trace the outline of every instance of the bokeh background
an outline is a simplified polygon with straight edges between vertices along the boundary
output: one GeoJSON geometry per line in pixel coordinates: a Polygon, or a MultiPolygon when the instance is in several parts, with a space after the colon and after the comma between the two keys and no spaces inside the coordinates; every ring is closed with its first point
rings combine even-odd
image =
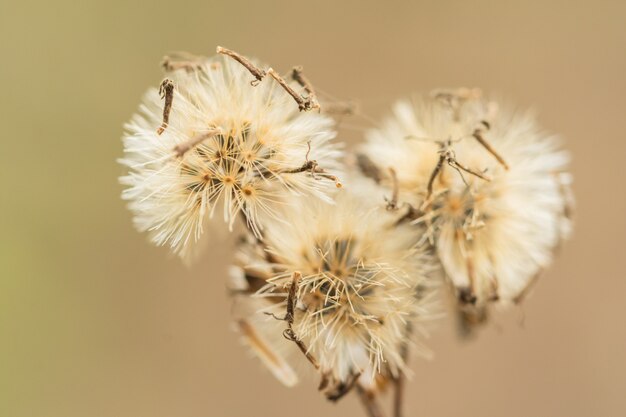
{"type": "Polygon", "coordinates": [[[623,253],[626,243],[626,127],[626,3],[622,1],[421,2],[318,1],[304,2],[182,0],[175,2],[62,0],[52,2],[0,0],[0,417],[84,417],[359,416],[362,409],[352,396],[337,405],[324,402],[311,378],[292,390],[282,387],[240,344],[231,329],[225,283],[231,244],[221,236],[194,267],[187,268],[134,230],[119,193],[122,124],[133,114],[145,89],[161,82],[160,58],[175,49],[210,55],[218,43],[269,62],[280,71],[301,63],[318,88],[340,98],[357,100],[364,116],[346,121],[341,137],[355,144],[366,127],[385,115],[392,100],[439,87],[474,86],[502,94],[523,107],[535,107],[545,128],[562,134],[572,152],[577,204],[575,235],[521,308],[500,316],[473,341],[459,343],[450,319],[428,341],[436,356],[433,361],[413,361],[415,376],[408,389],[408,416],[551,416],[610,417],[626,415],[626,284],[623,253]]]}

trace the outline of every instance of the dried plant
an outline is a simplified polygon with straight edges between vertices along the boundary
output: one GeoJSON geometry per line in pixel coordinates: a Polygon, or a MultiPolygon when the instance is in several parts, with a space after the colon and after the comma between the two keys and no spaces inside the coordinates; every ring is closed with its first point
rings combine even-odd
{"type": "MultiPolygon", "coordinates": [[[[406,372],[406,349],[413,344],[413,336],[422,335],[420,324],[433,318],[435,309],[433,304],[435,259],[424,248],[416,246],[417,239],[411,225],[396,226],[394,217],[382,207],[373,207],[367,191],[353,183],[351,187],[338,195],[332,207],[322,202],[311,200],[293,210],[285,209],[284,222],[268,221],[265,241],[248,240],[241,244],[238,267],[232,278],[232,287],[238,309],[245,312],[238,317],[238,323],[245,323],[242,333],[260,357],[266,357],[271,350],[278,359],[285,352],[305,356],[320,376],[320,388],[330,400],[337,400],[356,385],[371,395],[378,394],[387,382],[399,380],[406,372]]],[[[288,386],[296,382],[293,372],[287,370],[288,359],[265,361],[274,374],[288,386]]]]}
{"type": "Polygon", "coordinates": [[[124,140],[125,156],[120,162],[129,168],[129,174],[121,178],[121,182],[128,187],[123,194],[134,214],[136,227],[142,231],[149,231],[152,239],[157,245],[167,245],[178,254],[187,255],[193,242],[200,238],[207,221],[221,205],[224,221],[231,227],[240,216],[256,236],[260,238],[262,226],[258,220],[259,213],[273,215],[277,207],[288,203],[293,195],[313,195],[326,200],[340,182],[325,170],[337,171],[342,151],[333,140],[335,133],[332,118],[316,112],[300,112],[289,95],[274,83],[264,82],[254,86],[250,84],[250,75],[246,68],[230,58],[218,56],[210,59],[201,59],[176,65],[167,57],[165,68],[172,70],[159,90],[149,89],[138,112],[126,126],[124,140]]]}
{"type": "Polygon", "coordinates": [[[571,195],[569,189],[570,177],[567,171],[568,153],[561,149],[557,138],[542,131],[537,125],[532,114],[498,108],[495,102],[482,98],[477,91],[464,89],[445,93],[438,92],[410,103],[405,101],[396,104],[393,117],[387,119],[381,128],[369,132],[367,141],[361,148],[362,160],[367,160],[383,176],[377,180],[398,193],[398,205],[404,207],[403,220],[426,226],[427,232],[423,236],[435,249],[447,276],[455,291],[464,330],[470,330],[472,325],[485,321],[488,303],[495,302],[502,304],[519,302],[535,279],[551,261],[554,250],[570,231],[571,195]],[[387,174],[389,166],[394,169],[394,178],[387,174]]]}
{"type": "Polygon", "coordinates": [[[570,232],[572,202],[567,152],[562,150],[557,139],[538,128],[532,115],[500,108],[476,89],[439,90],[424,98],[396,103],[393,114],[379,128],[370,130],[355,157],[359,168],[345,162],[331,114],[349,115],[355,111],[338,103],[320,101],[311,82],[297,66],[285,78],[273,69],[229,49],[217,47],[217,57],[204,58],[182,53],[166,57],[162,63],[167,76],[158,88],[149,89],[138,112],[126,126],[122,164],[130,171],[120,179],[138,230],[149,232],[152,241],[188,258],[216,209],[222,210],[224,222],[232,228],[239,218],[245,226],[229,282],[237,327],[244,341],[280,381],[290,387],[298,382],[295,363],[302,360],[320,379],[319,390],[333,402],[354,390],[371,417],[384,415],[377,398],[389,387],[393,387],[393,416],[402,416],[403,391],[411,350],[427,357],[424,345],[425,323],[437,318],[441,270],[457,301],[456,308],[465,334],[486,319],[490,304],[520,303],[536,278],[552,260],[554,250],[570,232]],[[346,180],[342,188],[338,173],[346,180]]]}

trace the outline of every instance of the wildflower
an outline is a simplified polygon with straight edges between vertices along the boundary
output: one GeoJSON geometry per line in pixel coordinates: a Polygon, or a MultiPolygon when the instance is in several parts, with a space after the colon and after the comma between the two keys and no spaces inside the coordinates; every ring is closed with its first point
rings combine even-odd
{"type": "Polygon", "coordinates": [[[276,83],[269,79],[252,86],[250,74],[244,66],[228,57],[219,56],[208,59],[195,57],[186,62],[178,62],[167,59],[164,64],[168,76],[159,90],[152,88],[146,94],[138,112],[125,127],[124,144],[125,157],[119,161],[130,170],[120,181],[127,187],[122,193],[134,215],[134,223],[140,231],[148,231],[152,241],[158,245],[168,245],[175,253],[186,256],[192,244],[202,234],[208,220],[218,209],[231,230],[236,218],[242,218],[257,237],[261,236],[260,213],[274,217],[278,207],[288,203],[292,196],[313,195],[329,201],[329,195],[338,183],[335,177],[326,173],[317,162],[330,169],[337,170],[341,150],[331,141],[335,136],[332,118],[315,112],[300,112],[290,96],[276,83]]]}
{"type": "Polygon", "coordinates": [[[433,260],[423,249],[417,248],[414,230],[406,225],[395,227],[393,218],[384,209],[371,207],[366,200],[344,190],[333,205],[309,199],[306,204],[284,211],[285,222],[269,222],[267,226],[263,246],[254,240],[244,243],[239,254],[239,268],[235,268],[232,287],[235,292],[239,327],[249,345],[280,380],[288,386],[298,381],[290,366],[294,354],[305,357],[321,375],[320,388],[330,400],[338,400],[355,385],[360,389],[375,393],[383,380],[396,379],[406,372],[406,351],[410,340],[420,329],[420,322],[433,318],[432,303],[433,286],[430,277],[433,267],[433,260]]]}
{"type": "Polygon", "coordinates": [[[411,103],[403,101],[396,104],[393,117],[386,120],[380,129],[370,131],[360,157],[362,171],[397,193],[398,205],[404,208],[404,218],[427,227],[426,237],[433,244],[449,281],[453,284],[464,323],[470,325],[484,320],[489,302],[511,303],[520,301],[538,274],[551,262],[554,250],[570,231],[571,179],[567,171],[569,154],[561,149],[557,138],[542,131],[531,114],[499,109],[495,103],[482,98],[477,90],[462,89],[455,92],[439,92],[411,103]]]}

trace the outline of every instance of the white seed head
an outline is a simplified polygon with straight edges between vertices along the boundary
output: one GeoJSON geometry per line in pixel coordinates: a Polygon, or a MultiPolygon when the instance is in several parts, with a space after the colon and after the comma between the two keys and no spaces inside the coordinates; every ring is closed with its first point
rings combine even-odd
{"type": "Polygon", "coordinates": [[[387,119],[380,129],[370,131],[361,151],[381,175],[379,181],[391,188],[391,178],[384,173],[392,166],[397,176],[400,202],[408,202],[421,213],[414,220],[428,228],[427,236],[435,245],[438,256],[462,303],[483,306],[489,301],[513,302],[519,300],[534,279],[551,261],[555,247],[569,234],[571,225],[569,213],[571,203],[570,176],[566,171],[570,155],[560,148],[558,139],[542,131],[531,114],[496,108],[495,103],[483,99],[472,89],[447,94],[440,93],[411,102],[403,101],[395,104],[393,116],[387,119]],[[444,158],[441,171],[433,176],[442,154],[444,158]],[[484,147],[475,135],[479,136],[488,144],[484,147]],[[432,191],[428,190],[432,177],[432,191]]]}
{"type": "Polygon", "coordinates": [[[151,88],[146,94],[138,112],[125,127],[124,144],[125,157],[119,161],[130,170],[120,180],[126,187],[122,197],[129,201],[137,228],[142,231],[149,231],[152,241],[159,245],[168,245],[176,254],[187,255],[191,244],[200,237],[208,219],[218,210],[231,228],[238,215],[242,213],[251,230],[259,236],[262,226],[259,221],[260,212],[272,217],[279,206],[288,202],[294,196],[306,194],[328,199],[336,184],[327,178],[316,175],[311,170],[301,169],[307,161],[316,161],[322,167],[336,173],[341,152],[331,141],[335,135],[332,119],[315,112],[300,112],[292,98],[272,80],[266,79],[255,86],[251,85],[252,76],[245,68],[230,58],[220,56],[195,62],[193,70],[179,69],[167,74],[174,86],[169,122],[156,132],[162,124],[163,103],[156,88],[151,88]]]}
{"type": "MultiPolygon", "coordinates": [[[[245,295],[237,301],[246,304],[255,303],[260,309],[246,317],[271,344],[274,352],[285,351],[285,345],[297,351],[294,342],[285,339],[280,331],[276,331],[276,322],[286,330],[288,321],[279,321],[262,313],[271,313],[276,317],[284,317],[288,309],[289,293],[294,282],[297,286],[294,292],[293,336],[300,340],[318,364],[320,373],[336,383],[346,383],[360,375],[362,384],[374,384],[374,379],[382,374],[396,376],[405,369],[404,348],[411,338],[407,329],[415,324],[414,334],[419,331],[418,322],[433,318],[432,285],[429,275],[433,269],[433,258],[415,246],[416,238],[411,226],[395,227],[391,216],[382,208],[376,208],[343,190],[333,206],[310,199],[308,203],[285,212],[285,222],[268,223],[265,233],[266,250],[262,250],[252,242],[243,246],[239,256],[245,279],[236,274],[237,282],[246,282],[254,296],[245,295]],[[294,273],[300,278],[294,281],[294,273]]],[[[247,285],[234,285],[241,288],[247,285]]]]}

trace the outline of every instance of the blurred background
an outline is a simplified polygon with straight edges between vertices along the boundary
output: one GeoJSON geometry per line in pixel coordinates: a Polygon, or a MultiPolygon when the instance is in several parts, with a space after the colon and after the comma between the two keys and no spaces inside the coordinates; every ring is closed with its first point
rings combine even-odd
{"type": "Polygon", "coordinates": [[[360,406],[352,395],[335,406],[316,393],[316,380],[304,380],[295,390],[282,387],[241,345],[231,328],[225,282],[231,242],[217,240],[199,263],[188,269],[133,229],[130,216],[119,196],[122,124],[130,118],[146,89],[161,82],[160,58],[175,49],[211,55],[219,44],[262,59],[283,72],[300,63],[318,88],[339,98],[356,100],[365,116],[347,120],[340,136],[354,144],[367,126],[387,114],[389,105],[397,98],[439,87],[474,86],[502,94],[522,107],[536,107],[543,127],[563,135],[572,155],[577,201],[575,234],[521,308],[499,316],[473,341],[460,343],[449,318],[427,342],[435,353],[434,361],[413,361],[415,376],[408,388],[408,416],[595,416],[626,416],[626,281],[621,259],[626,242],[626,138],[624,125],[626,94],[626,3],[621,1],[483,2],[460,1],[386,2],[350,1],[281,2],[197,1],[158,2],[112,1],[0,1],[0,200],[0,417],[45,417],[360,416],[360,406]]]}

